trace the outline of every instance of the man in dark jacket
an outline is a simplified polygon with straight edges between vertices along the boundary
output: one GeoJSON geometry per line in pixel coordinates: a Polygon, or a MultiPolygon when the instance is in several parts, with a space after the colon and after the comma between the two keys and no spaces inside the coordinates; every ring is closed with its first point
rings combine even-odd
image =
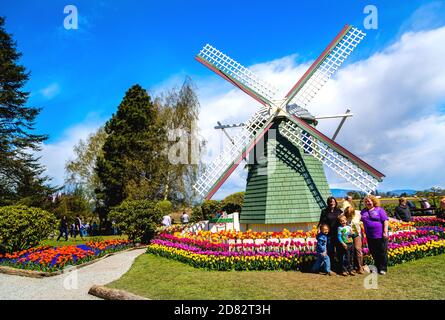
{"type": "Polygon", "coordinates": [[[65,240],[68,241],[68,223],[66,217],[67,216],[63,216],[60,221],[59,228],[59,235],[57,239],[58,242],[63,234],[64,234],[65,240]]]}
{"type": "Polygon", "coordinates": [[[75,239],[77,235],[81,235],[80,236],[83,241],[83,236],[81,231],[83,227],[82,222],[78,214],[75,219],[75,233],[74,237],[75,239]]]}
{"type": "Polygon", "coordinates": [[[395,217],[399,220],[401,220],[405,222],[409,222],[412,220],[411,216],[411,212],[409,207],[407,204],[407,199],[403,197],[399,199],[399,204],[395,209],[395,217]]]}
{"type": "Polygon", "coordinates": [[[438,218],[443,218],[441,219],[445,218],[445,197],[442,197],[441,201],[440,202],[440,206],[438,210],[436,210],[436,214],[438,218]]]}

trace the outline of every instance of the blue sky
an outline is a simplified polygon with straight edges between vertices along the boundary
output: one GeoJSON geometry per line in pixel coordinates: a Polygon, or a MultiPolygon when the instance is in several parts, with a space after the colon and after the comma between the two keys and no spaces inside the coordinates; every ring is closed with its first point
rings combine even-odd
{"type": "MultiPolygon", "coordinates": [[[[87,115],[92,113],[100,117],[109,117],[115,109],[126,90],[134,83],[139,83],[147,88],[151,88],[180,72],[196,78],[209,72],[194,60],[194,56],[205,43],[209,42],[220,48],[230,49],[243,64],[250,65],[270,60],[297,52],[301,53],[301,60],[314,59],[345,23],[360,25],[364,18],[363,9],[370,1],[148,1],[5,1],[1,0],[2,14],[7,17],[7,30],[13,34],[23,55],[22,63],[33,73],[26,89],[33,93],[29,104],[44,107],[35,127],[41,132],[49,133],[51,141],[57,139],[66,127],[84,120],[87,115]],[[64,30],[63,23],[65,16],[62,9],[68,4],[77,5],[79,16],[79,30],[64,30]],[[38,91],[56,84],[59,92],[46,98],[38,91]]],[[[397,35],[400,25],[423,1],[397,1],[392,3],[374,2],[379,10],[379,23],[382,29],[370,32],[379,38],[379,42],[367,41],[351,59],[356,59],[382,47],[397,35]]]]}
{"type": "MultiPolygon", "coordinates": [[[[365,30],[368,34],[366,39],[347,61],[346,65],[368,59],[396,42],[407,32],[431,29],[443,26],[444,6],[443,1],[292,1],[72,1],[30,1],[20,0],[10,1],[0,0],[0,13],[6,17],[6,28],[18,42],[18,48],[23,54],[21,61],[32,74],[26,88],[32,94],[28,104],[43,108],[36,125],[37,132],[50,134],[48,145],[62,143],[69,132],[74,132],[84,124],[93,126],[108,119],[115,110],[127,89],[137,82],[152,92],[176,83],[189,74],[198,85],[210,79],[218,86],[232,89],[215,80],[208,70],[194,60],[195,55],[205,43],[209,43],[226,52],[247,66],[259,65],[284,57],[293,56],[295,64],[303,64],[315,59],[318,55],[347,22],[363,29],[364,7],[371,3],[378,8],[379,26],[377,30],[365,30]],[[64,30],[63,23],[65,16],[62,9],[69,4],[75,5],[79,13],[79,30],[64,30]]],[[[408,187],[405,182],[399,184],[395,181],[387,187],[408,187]]],[[[60,183],[60,173],[50,172],[56,179],[60,183]]]]}

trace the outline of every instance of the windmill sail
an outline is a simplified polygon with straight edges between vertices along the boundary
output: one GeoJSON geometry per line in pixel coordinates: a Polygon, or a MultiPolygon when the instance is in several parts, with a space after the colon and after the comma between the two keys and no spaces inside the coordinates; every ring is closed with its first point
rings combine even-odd
{"type": "Polygon", "coordinates": [[[233,143],[227,144],[217,158],[206,167],[205,171],[198,179],[194,186],[193,186],[200,196],[210,199],[213,195],[236,168],[242,160],[268,130],[271,126],[273,117],[270,116],[270,109],[264,106],[250,118],[241,129],[240,133],[233,138],[233,143]]]}
{"type": "Polygon", "coordinates": [[[307,153],[309,153],[362,191],[368,194],[375,190],[382,179],[384,175],[342,147],[302,120],[294,116],[293,118],[287,118],[279,132],[291,142],[300,147],[307,153]]]}
{"type": "Polygon", "coordinates": [[[261,80],[250,70],[207,43],[196,57],[197,60],[221,76],[265,106],[270,105],[277,91],[276,89],[269,84],[261,80]]]}
{"type": "Polygon", "coordinates": [[[240,133],[233,139],[233,143],[227,145],[221,153],[206,169],[194,186],[198,193],[209,200],[258,141],[269,129],[275,121],[276,116],[282,118],[284,114],[287,118],[280,126],[280,133],[292,143],[302,148],[306,154],[310,154],[361,190],[368,194],[376,189],[384,175],[305,122],[304,120],[316,120],[305,109],[316,94],[342,64],[364,37],[365,33],[347,24],[287,94],[282,104],[276,105],[275,97],[277,90],[267,83],[262,81],[251,71],[215,48],[207,44],[195,58],[200,62],[264,105],[241,129],[240,133]],[[290,105],[295,102],[295,106],[290,105]],[[286,106],[287,111],[282,106],[286,106]]]}
{"type": "Polygon", "coordinates": [[[338,35],[334,39],[319,57],[315,61],[301,78],[288,93],[286,96],[286,103],[292,102],[301,107],[306,108],[317,93],[330,78],[338,69],[364,37],[366,34],[354,27],[346,25],[338,35]]]}

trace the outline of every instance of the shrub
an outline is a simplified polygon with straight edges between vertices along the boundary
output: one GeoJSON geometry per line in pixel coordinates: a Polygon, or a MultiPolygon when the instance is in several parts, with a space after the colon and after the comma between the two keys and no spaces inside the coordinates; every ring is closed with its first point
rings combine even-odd
{"type": "Polygon", "coordinates": [[[40,241],[46,238],[53,232],[56,227],[57,220],[53,214],[47,211],[37,208],[20,205],[16,206],[6,206],[0,208],[0,242],[3,246],[3,250],[10,253],[17,251],[25,250],[38,245],[40,241]]]}
{"type": "Polygon", "coordinates": [[[221,210],[222,206],[222,202],[217,200],[204,200],[201,206],[203,219],[206,220],[210,219],[212,214],[216,214],[217,212],[221,210]]]}
{"type": "Polygon", "coordinates": [[[235,212],[240,212],[244,201],[244,198],[245,192],[237,192],[226,197],[222,202],[222,210],[225,211],[229,214],[235,212]]]}
{"type": "Polygon", "coordinates": [[[115,224],[118,229],[128,236],[129,240],[134,241],[139,241],[143,243],[148,243],[155,233],[156,228],[160,225],[162,218],[162,212],[156,204],[155,202],[147,200],[126,200],[116,207],[115,207],[110,211],[109,216],[110,221],[115,221],[115,224]]]}
{"type": "Polygon", "coordinates": [[[380,206],[385,210],[385,211],[389,217],[394,217],[395,213],[395,208],[399,205],[396,203],[390,203],[388,204],[384,204],[380,206]]]}
{"type": "Polygon", "coordinates": [[[162,214],[162,216],[164,216],[172,213],[173,209],[173,206],[171,202],[167,200],[163,200],[156,203],[156,208],[160,210],[162,214]]]}
{"type": "Polygon", "coordinates": [[[200,221],[204,219],[201,206],[197,205],[192,208],[192,214],[190,220],[191,223],[195,223],[200,221]]]}

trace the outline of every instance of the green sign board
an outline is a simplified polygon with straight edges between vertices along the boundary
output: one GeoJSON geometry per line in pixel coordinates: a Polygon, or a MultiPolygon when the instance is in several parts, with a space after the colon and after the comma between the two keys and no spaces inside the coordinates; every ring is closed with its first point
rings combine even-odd
{"type": "Polygon", "coordinates": [[[214,219],[210,219],[209,222],[212,223],[233,223],[233,218],[216,218],[214,219]]]}

